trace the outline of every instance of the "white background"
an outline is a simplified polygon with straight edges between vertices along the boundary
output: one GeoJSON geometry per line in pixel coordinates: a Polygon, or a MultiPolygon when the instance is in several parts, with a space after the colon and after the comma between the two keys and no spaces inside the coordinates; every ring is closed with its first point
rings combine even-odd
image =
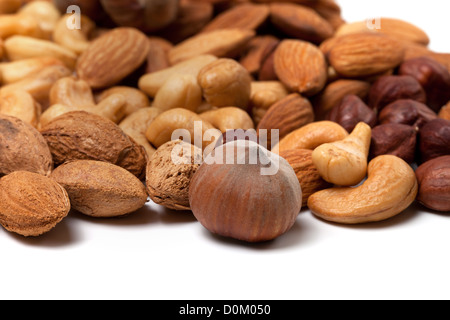
{"type": "MultiPolygon", "coordinates": [[[[42,237],[29,239],[9,233],[0,227],[0,299],[450,299],[450,216],[423,211],[415,206],[393,219],[375,224],[355,226],[342,226],[318,220],[307,211],[302,212],[293,228],[286,234],[271,243],[250,245],[210,235],[189,213],[175,213],[163,210],[158,206],[149,204],[145,209],[123,219],[96,220],[77,214],[71,214],[53,230],[42,237]]],[[[350,22],[378,16],[398,17],[414,23],[428,32],[432,40],[431,49],[450,52],[448,18],[449,6],[446,1],[436,0],[422,1],[370,1],[340,0],[344,17],[350,22]]]]}

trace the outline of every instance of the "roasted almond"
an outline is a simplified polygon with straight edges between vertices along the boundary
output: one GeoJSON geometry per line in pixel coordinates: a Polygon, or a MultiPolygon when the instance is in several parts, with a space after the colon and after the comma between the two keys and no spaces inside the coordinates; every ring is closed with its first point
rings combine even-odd
{"type": "Polygon", "coordinates": [[[323,53],[314,45],[308,42],[299,40],[283,40],[277,48],[274,54],[274,69],[280,81],[291,90],[308,96],[313,95],[322,90],[326,83],[327,79],[327,64],[323,53]]]}
{"type": "Polygon", "coordinates": [[[239,61],[244,68],[251,74],[257,75],[259,72],[264,62],[268,57],[276,48],[280,41],[280,40],[275,37],[271,35],[265,35],[261,36],[257,36],[250,40],[243,53],[239,61]]]}
{"type": "Polygon", "coordinates": [[[258,28],[259,26],[265,22],[269,15],[269,7],[266,5],[248,3],[244,3],[235,6],[230,9],[225,11],[217,16],[203,28],[202,32],[207,32],[220,29],[233,28],[237,28],[254,30],[258,28]]]}
{"type": "Polygon", "coordinates": [[[198,34],[183,41],[172,48],[169,53],[169,62],[173,65],[197,56],[199,55],[210,54],[219,57],[234,57],[246,45],[249,40],[255,36],[255,31],[246,29],[235,29],[221,29],[198,34]]]}
{"type": "Polygon", "coordinates": [[[403,61],[404,55],[404,49],[400,42],[395,40],[390,37],[381,34],[371,33],[360,33],[356,34],[351,34],[339,37],[329,51],[328,55],[328,59],[331,65],[340,76],[351,77],[365,77],[380,74],[398,66],[403,61]]]}
{"type": "Polygon", "coordinates": [[[308,41],[310,41],[317,44],[328,38],[332,37],[334,33],[334,29],[329,22],[324,19],[314,10],[307,7],[291,3],[270,3],[270,18],[273,25],[289,36],[308,41]]]}
{"type": "Polygon", "coordinates": [[[116,28],[104,34],[92,42],[79,58],[76,68],[77,73],[80,78],[88,83],[92,88],[97,89],[111,86],[116,84],[137,69],[146,59],[150,48],[150,44],[145,34],[136,29],[123,27],[121,28],[116,28]]]}

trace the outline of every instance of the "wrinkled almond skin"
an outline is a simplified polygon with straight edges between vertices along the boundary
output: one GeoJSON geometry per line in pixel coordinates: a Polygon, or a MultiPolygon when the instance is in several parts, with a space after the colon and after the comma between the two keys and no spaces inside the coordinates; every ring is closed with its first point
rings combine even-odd
{"type": "Polygon", "coordinates": [[[145,175],[146,157],[145,150],[126,134],[113,122],[101,116],[82,111],[69,112],[51,121],[42,128],[41,132],[48,144],[56,166],[72,160],[95,160],[108,162],[123,167],[139,178],[143,178],[145,175]]]}
{"type": "Polygon", "coordinates": [[[52,173],[50,177],[64,187],[68,194],[73,209],[86,215],[102,218],[123,216],[132,213],[144,206],[147,200],[147,193],[144,184],[130,172],[120,167],[107,162],[87,160],[77,160],[68,162],[56,168],[52,173]]]}
{"type": "Polygon", "coordinates": [[[438,117],[437,114],[426,105],[417,101],[409,99],[400,99],[402,100],[397,100],[383,108],[378,116],[380,124],[393,123],[398,123],[410,125],[418,130],[424,125],[428,122],[438,117]]]}
{"type": "Polygon", "coordinates": [[[416,174],[419,185],[419,192],[417,198],[418,201],[428,208],[434,210],[444,212],[450,212],[450,156],[442,156],[426,162],[418,167],[416,174]]]}
{"type": "Polygon", "coordinates": [[[29,124],[15,117],[0,114],[0,175],[6,175],[15,171],[27,171],[36,173],[47,176],[50,174],[53,168],[53,162],[51,153],[46,141],[39,131],[29,124]]]}
{"type": "Polygon", "coordinates": [[[322,90],[326,83],[327,77],[327,65],[323,54],[316,46],[308,42],[297,40],[283,40],[274,52],[274,69],[279,80],[291,90],[308,96],[313,95],[322,90]]]}
{"type": "Polygon", "coordinates": [[[426,94],[419,82],[414,78],[410,76],[388,75],[381,77],[373,83],[368,96],[368,105],[372,108],[380,112],[387,105],[397,100],[404,99],[411,99],[422,103],[426,103],[426,94]]]}
{"type": "Polygon", "coordinates": [[[447,120],[438,118],[430,121],[421,128],[419,132],[419,143],[420,159],[422,163],[444,155],[450,155],[450,120],[447,120]]]}
{"type": "Polygon", "coordinates": [[[310,196],[314,193],[332,186],[331,184],[322,179],[317,169],[314,165],[312,159],[312,150],[304,149],[292,149],[280,152],[280,156],[288,161],[294,170],[296,174],[302,189],[302,207],[306,207],[309,196],[310,196]]]}
{"type": "Polygon", "coordinates": [[[84,80],[94,89],[98,89],[108,87],[116,84],[134,71],[146,60],[150,45],[146,35],[136,29],[130,28],[115,28],[93,41],[79,58],[76,68],[77,73],[80,79],[84,80]]]}
{"type": "Polygon", "coordinates": [[[32,236],[39,236],[50,231],[69,213],[71,207],[69,198],[64,188],[52,179],[39,174],[25,171],[16,171],[0,179],[0,224],[7,230],[27,237],[32,236]]]}

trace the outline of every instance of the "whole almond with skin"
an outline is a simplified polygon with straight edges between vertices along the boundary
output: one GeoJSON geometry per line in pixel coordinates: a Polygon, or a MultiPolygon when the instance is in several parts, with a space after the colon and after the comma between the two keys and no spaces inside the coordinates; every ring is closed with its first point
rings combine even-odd
{"type": "Polygon", "coordinates": [[[334,33],[334,30],[330,23],[312,9],[297,4],[289,3],[270,3],[270,18],[273,25],[288,35],[292,37],[312,42],[317,44],[328,38],[332,37],[334,33]]]}
{"type": "Polygon", "coordinates": [[[6,175],[15,171],[27,171],[44,175],[49,175],[53,168],[53,162],[51,153],[46,141],[39,131],[29,124],[15,117],[0,114],[0,175],[6,175]]]}
{"type": "Polygon", "coordinates": [[[294,170],[301,186],[302,190],[302,207],[306,207],[309,196],[318,191],[331,187],[332,185],[324,180],[323,180],[318,171],[314,165],[312,159],[312,150],[304,149],[291,149],[289,150],[284,150],[280,152],[280,156],[288,161],[294,170]]]}
{"type": "Polygon", "coordinates": [[[136,177],[143,178],[145,175],[146,157],[145,150],[131,138],[123,132],[121,128],[113,122],[103,117],[83,111],[75,111],[66,113],[59,117],[51,121],[42,128],[41,132],[48,144],[56,166],[68,161],[79,160],[95,160],[108,162],[122,167],[133,173],[136,177]]]}
{"type": "Polygon", "coordinates": [[[297,40],[283,40],[276,49],[274,55],[274,70],[280,81],[291,90],[307,96],[313,95],[321,91],[325,85],[327,80],[327,65],[323,53],[314,45],[308,42],[297,40]]]}
{"type": "Polygon", "coordinates": [[[404,49],[400,42],[387,36],[381,34],[369,33],[362,33],[358,34],[351,34],[339,37],[329,51],[328,55],[328,59],[331,65],[339,75],[346,77],[357,77],[357,78],[380,74],[398,66],[403,61],[404,55],[404,49]]]}
{"type": "Polygon", "coordinates": [[[56,226],[60,221],[66,217],[69,212],[71,207],[69,198],[64,188],[51,178],[39,174],[26,171],[16,171],[0,179],[0,224],[7,230],[27,237],[32,236],[38,236],[48,232],[56,226]]]}
{"type": "Polygon", "coordinates": [[[314,112],[311,104],[308,100],[297,93],[293,93],[282,99],[270,107],[257,126],[257,131],[259,135],[262,129],[267,130],[267,146],[275,145],[271,140],[271,130],[275,129],[279,130],[279,139],[281,139],[291,132],[305,125],[314,121],[314,112]]]}
{"type": "Polygon", "coordinates": [[[171,49],[169,53],[169,62],[173,65],[197,56],[208,54],[218,57],[227,57],[231,58],[237,55],[250,39],[255,36],[255,31],[246,29],[232,28],[234,29],[221,29],[198,34],[191,37],[178,44],[171,49]]]}
{"type": "Polygon", "coordinates": [[[265,22],[269,15],[269,7],[265,5],[249,3],[242,3],[244,4],[239,4],[230,9],[223,12],[218,15],[210,22],[203,28],[202,32],[207,32],[220,29],[231,28],[237,28],[255,30],[262,24],[265,22]]]}
{"type": "Polygon", "coordinates": [[[242,66],[247,69],[249,73],[257,76],[264,62],[268,57],[276,48],[280,41],[279,39],[271,35],[265,35],[263,36],[257,36],[251,40],[250,40],[241,57],[239,61],[242,66]]]}
{"type": "Polygon", "coordinates": [[[150,44],[145,34],[134,28],[116,28],[95,39],[78,59],[76,70],[79,77],[87,82],[93,89],[97,89],[111,86],[123,79],[134,71],[145,61],[150,48],[150,44]]]}
{"type": "Polygon", "coordinates": [[[87,160],[79,160],[65,163],[54,170],[50,177],[64,187],[67,192],[71,202],[72,208],[86,215],[103,218],[108,217],[117,217],[132,213],[144,206],[148,197],[144,184],[130,172],[120,167],[107,162],[87,160]]]}

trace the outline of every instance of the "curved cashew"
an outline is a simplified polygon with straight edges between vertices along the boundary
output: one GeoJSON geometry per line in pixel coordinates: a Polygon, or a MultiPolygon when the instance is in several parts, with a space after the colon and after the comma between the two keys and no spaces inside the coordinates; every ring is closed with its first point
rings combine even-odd
{"type": "Polygon", "coordinates": [[[35,127],[37,127],[39,122],[39,118],[41,113],[41,107],[28,92],[18,89],[18,90],[7,92],[2,93],[0,96],[0,113],[16,117],[30,124],[35,127]]]}
{"type": "Polygon", "coordinates": [[[235,107],[225,107],[217,109],[204,112],[200,114],[201,118],[207,121],[217,128],[223,133],[229,130],[243,129],[244,130],[255,129],[253,121],[247,112],[239,108],[235,107]]]}
{"type": "Polygon", "coordinates": [[[53,41],[58,44],[74,52],[79,55],[89,46],[90,42],[88,36],[93,31],[95,27],[95,23],[90,19],[86,16],[82,15],[80,17],[80,21],[81,29],[69,29],[67,26],[67,19],[71,17],[71,15],[65,15],[59,19],[54,28],[53,33],[53,41]]]}
{"type": "MultiPolygon", "coordinates": [[[[222,133],[211,124],[203,119],[195,113],[186,109],[176,108],[164,112],[155,118],[146,131],[146,138],[157,148],[167,142],[172,140],[172,135],[176,129],[186,130],[184,132],[183,141],[201,145],[202,149],[206,149],[209,145],[214,145],[214,143],[222,133]],[[190,141],[184,140],[185,139],[190,139],[190,141]],[[195,130],[197,125],[198,130],[195,130]],[[201,131],[199,130],[201,125],[201,131]],[[208,134],[204,134],[208,131],[208,134]]],[[[178,135],[177,139],[181,137],[178,135]]]]}
{"type": "Polygon", "coordinates": [[[10,14],[6,15],[0,15],[0,38],[5,39],[11,36],[17,35],[30,36],[30,37],[43,38],[43,32],[40,27],[38,21],[33,17],[23,15],[15,14],[10,14]]]}
{"type": "Polygon", "coordinates": [[[162,111],[156,108],[152,107],[144,107],[132,113],[120,122],[119,127],[127,134],[132,137],[135,141],[143,146],[146,151],[149,159],[156,150],[149,142],[144,134],[151,123],[162,111]]]}
{"type": "Polygon", "coordinates": [[[61,14],[57,8],[52,2],[44,1],[35,1],[26,3],[17,13],[18,15],[31,18],[36,19],[41,30],[44,38],[51,39],[52,34],[54,29],[57,22],[60,18],[61,14]]]}
{"type": "Polygon", "coordinates": [[[404,161],[400,158],[390,155],[383,155],[374,159],[369,163],[368,170],[368,178],[363,184],[357,187],[346,187],[326,189],[315,193],[308,198],[308,206],[315,215],[329,221],[345,224],[355,224],[379,221],[390,218],[400,213],[407,208],[415,200],[418,190],[418,183],[413,169],[404,161]]]}
{"type": "Polygon", "coordinates": [[[312,154],[312,160],[322,178],[328,182],[342,186],[350,186],[355,185],[362,181],[365,177],[367,172],[367,162],[371,141],[371,127],[365,123],[360,122],[355,128],[349,136],[342,140],[323,144],[316,148],[312,154]]]}
{"type": "Polygon", "coordinates": [[[103,91],[97,95],[94,96],[96,102],[99,104],[104,100],[111,96],[111,95],[118,94],[122,95],[126,101],[125,106],[123,112],[125,115],[125,117],[128,116],[142,108],[148,107],[150,106],[150,102],[146,94],[137,88],[125,86],[114,86],[103,91]]]}
{"type": "Polygon", "coordinates": [[[317,121],[304,126],[292,132],[283,138],[271,151],[278,154],[281,151],[292,149],[306,149],[313,150],[324,143],[328,143],[345,139],[349,134],[343,127],[336,123],[331,121],[317,121]]]}

